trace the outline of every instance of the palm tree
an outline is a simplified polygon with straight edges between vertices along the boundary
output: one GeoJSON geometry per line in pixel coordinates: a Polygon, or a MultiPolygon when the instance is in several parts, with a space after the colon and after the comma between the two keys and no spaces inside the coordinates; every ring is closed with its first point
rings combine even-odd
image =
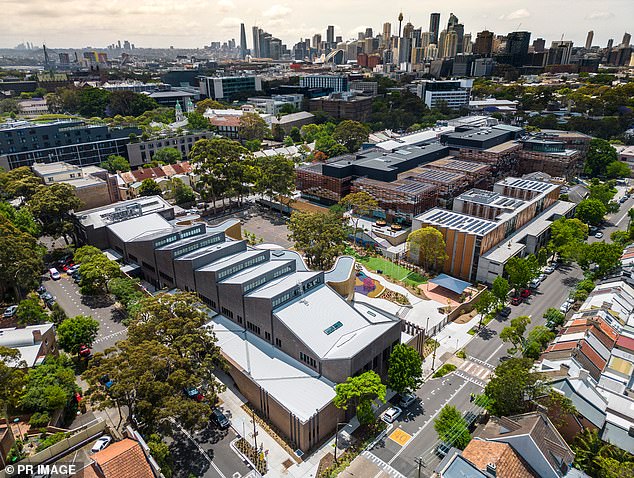
{"type": "Polygon", "coordinates": [[[597,430],[586,429],[576,436],[573,446],[573,450],[576,454],[574,462],[574,465],[578,467],[591,476],[599,476],[600,466],[598,458],[611,455],[615,447],[609,443],[602,441],[598,434],[597,430]]]}

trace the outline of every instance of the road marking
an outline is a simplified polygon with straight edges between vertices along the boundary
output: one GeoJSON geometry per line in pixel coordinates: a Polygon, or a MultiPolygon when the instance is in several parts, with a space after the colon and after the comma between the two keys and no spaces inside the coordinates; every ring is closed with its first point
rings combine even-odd
{"type": "Polygon", "coordinates": [[[622,219],[619,219],[615,225],[615,227],[619,227],[618,226],[623,220],[624,219],[629,216],[628,215],[627,213],[625,214],[620,218],[622,219]]]}
{"type": "Polygon", "coordinates": [[[466,374],[461,371],[457,370],[453,371],[452,373],[461,378],[467,381],[475,384],[481,387],[482,388],[484,388],[486,384],[482,381],[470,375],[466,374]]]}
{"type": "Polygon", "coordinates": [[[127,328],[119,331],[99,338],[94,341],[93,344],[101,343],[102,342],[106,341],[123,334],[127,332],[127,328]]]}
{"type": "MultiPolygon", "coordinates": [[[[361,453],[361,455],[368,459],[381,468],[387,473],[397,478],[406,478],[406,477],[388,464],[375,455],[370,452],[366,450],[361,453]]],[[[377,478],[381,473],[380,471],[377,475],[377,478]]]]}
{"type": "Polygon", "coordinates": [[[220,476],[222,478],[227,478],[216,465],[199,443],[173,418],[169,417],[168,419],[196,446],[203,456],[220,476]]]}
{"type": "Polygon", "coordinates": [[[503,342],[486,360],[486,362],[489,362],[490,359],[494,357],[497,352],[505,346],[505,343],[503,342]]]}
{"type": "Polygon", "coordinates": [[[402,446],[406,444],[411,438],[412,436],[403,430],[399,428],[397,428],[387,437],[392,440],[398,444],[402,446]]]}

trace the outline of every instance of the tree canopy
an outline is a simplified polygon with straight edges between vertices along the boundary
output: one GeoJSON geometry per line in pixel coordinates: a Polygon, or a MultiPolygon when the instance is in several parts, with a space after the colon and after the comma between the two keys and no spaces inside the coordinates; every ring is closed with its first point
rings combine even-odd
{"type": "Polygon", "coordinates": [[[524,258],[522,258],[515,256],[509,259],[506,264],[504,270],[508,276],[508,280],[511,286],[516,289],[522,287],[526,287],[531,280],[539,274],[539,265],[537,259],[533,254],[524,258]]]}
{"type": "Polygon", "coordinates": [[[81,279],[79,283],[82,294],[89,295],[101,295],[109,292],[108,287],[109,281],[114,278],[123,276],[118,263],[107,258],[101,251],[99,254],[87,255],[82,255],[82,260],[79,268],[81,279]]]}
{"type": "Polygon", "coordinates": [[[548,246],[560,256],[564,261],[575,260],[579,257],[580,251],[588,234],[588,226],[578,218],[570,219],[562,217],[553,222],[551,226],[551,240],[548,246]]]}
{"type": "Polygon", "coordinates": [[[37,243],[36,239],[31,235],[21,231],[4,216],[0,213],[0,291],[3,295],[9,290],[13,289],[16,298],[20,298],[22,289],[32,289],[37,283],[44,268],[43,259],[43,249],[37,243]]]}
{"type": "Polygon", "coordinates": [[[344,120],[337,125],[333,131],[332,138],[337,142],[342,145],[351,153],[358,151],[362,145],[364,143],[368,141],[369,133],[369,128],[360,122],[349,120],[344,120]]]}
{"type": "Polygon", "coordinates": [[[339,204],[351,212],[355,217],[353,218],[355,223],[354,230],[355,243],[356,241],[357,233],[359,229],[358,224],[361,215],[368,215],[372,213],[372,211],[378,207],[378,201],[366,191],[352,192],[342,198],[339,204]]]}
{"type": "Polygon", "coordinates": [[[208,98],[202,100],[197,102],[195,108],[196,108],[196,112],[202,115],[209,109],[226,109],[226,106],[222,103],[218,101],[208,98]]]}
{"type": "Polygon", "coordinates": [[[531,371],[533,360],[525,358],[512,358],[496,367],[493,377],[485,387],[485,394],[488,398],[487,409],[493,415],[501,417],[522,413],[528,410],[530,401],[541,393],[541,389],[538,385],[540,375],[531,371]]]}
{"type": "Polygon", "coordinates": [[[503,304],[507,301],[510,290],[510,284],[505,278],[501,276],[497,276],[494,280],[492,286],[491,291],[493,295],[497,300],[499,304],[503,304]]]}
{"type": "Polygon", "coordinates": [[[90,347],[97,336],[99,328],[99,322],[88,316],[79,315],[74,317],[65,319],[57,328],[58,344],[60,348],[71,354],[78,353],[81,345],[85,345],[90,347]]]}
{"type": "Polygon", "coordinates": [[[20,406],[29,411],[52,412],[66,406],[79,388],[75,381],[75,375],[70,358],[64,354],[57,357],[48,357],[42,365],[29,369],[26,379],[26,386],[20,398],[20,406]]]}
{"type": "Polygon", "coordinates": [[[590,142],[590,144],[584,167],[584,172],[592,177],[606,176],[607,166],[611,163],[618,160],[618,157],[615,149],[609,142],[603,139],[593,138],[590,142]]]}
{"type": "Polygon", "coordinates": [[[240,117],[238,131],[240,138],[246,141],[255,140],[262,140],[271,135],[270,129],[262,117],[256,113],[245,113],[240,117]]]}
{"type": "Polygon", "coordinates": [[[405,344],[397,344],[393,349],[389,357],[388,374],[388,386],[396,392],[401,394],[411,392],[419,388],[422,383],[422,359],[417,350],[412,347],[405,344]]]}
{"type": "Polygon", "coordinates": [[[19,302],[16,313],[16,317],[18,324],[25,326],[45,323],[48,317],[38,295],[34,293],[30,293],[27,298],[19,302]]]}
{"type": "Polygon", "coordinates": [[[355,407],[357,416],[361,424],[370,424],[374,419],[374,415],[372,409],[372,401],[378,399],[385,404],[386,388],[382,383],[380,377],[373,371],[371,370],[354,377],[348,377],[347,382],[340,383],[335,386],[335,390],[336,394],[333,402],[336,407],[346,410],[351,406],[355,407]]]}
{"type": "Polygon", "coordinates": [[[75,211],[81,206],[81,202],[74,193],[74,186],[64,183],[54,183],[50,185],[43,185],[37,188],[35,195],[28,201],[27,206],[35,218],[42,224],[42,232],[53,237],[65,237],[73,233],[74,228],[70,212],[75,211]]]}
{"type": "Polygon", "coordinates": [[[428,226],[416,230],[410,233],[407,240],[410,250],[410,255],[427,270],[431,267],[437,268],[441,265],[447,257],[445,240],[441,232],[434,227],[428,226]]]}
{"type": "Polygon", "coordinates": [[[164,164],[173,164],[178,162],[182,160],[181,152],[177,149],[172,147],[166,147],[159,150],[152,156],[152,160],[164,164]]]}
{"type": "Polygon", "coordinates": [[[145,178],[142,182],[139,188],[139,196],[150,196],[161,195],[162,191],[158,183],[151,178],[145,178]]]}
{"type": "Polygon", "coordinates": [[[122,156],[118,155],[109,155],[104,162],[100,163],[100,167],[104,168],[110,173],[114,174],[120,171],[123,172],[130,171],[131,167],[127,159],[122,156]]]}
{"type": "Polygon", "coordinates": [[[516,353],[524,348],[526,341],[524,335],[527,329],[528,324],[530,324],[531,320],[528,316],[520,316],[511,320],[510,325],[507,326],[501,331],[499,336],[502,341],[509,342],[514,346],[508,352],[514,354],[516,353]]]}
{"type": "Polygon", "coordinates": [[[600,225],[607,211],[606,207],[599,199],[592,199],[588,198],[583,200],[577,205],[576,214],[576,218],[577,218],[584,223],[592,225],[600,225]]]}
{"type": "Polygon", "coordinates": [[[467,422],[460,412],[456,407],[449,405],[445,405],[441,410],[434,422],[434,427],[440,439],[444,442],[459,449],[463,449],[467,446],[471,439],[467,422]]]}
{"type": "Polygon", "coordinates": [[[615,243],[596,242],[583,245],[578,263],[583,269],[590,269],[591,265],[595,277],[602,277],[607,272],[618,265],[623,251],[621,246],[615,243]]]}

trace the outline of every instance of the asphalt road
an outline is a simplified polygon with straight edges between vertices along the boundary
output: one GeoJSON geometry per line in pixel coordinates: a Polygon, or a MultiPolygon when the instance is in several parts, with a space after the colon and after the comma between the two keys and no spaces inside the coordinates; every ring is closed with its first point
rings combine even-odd
{"type": "MultiPolygon", "coordinates": [[[[368,451],[364,452],[363,456],[374,463],[391,476],[398,478],[419,476],[430,477],[440,460],[434,449],[439,443],[433,424],[437,413],[448,403],[463,411],[480,411],[470,400],[471,393],[481,393],[491,373],[509,346],[499,339],[499,334],[512,318],[523,315],[532,317],[528,330],[545,323],[542,315],[550,307],[558,308],[569,296],[576,283],[584,277],[578,265],[560,267],[546,278],[530,298],[518,306],[510,306],[512,310],[509,318],[498,317],[489,323],[483,332],[474,337],[465,348],[468,359],[454,372],[442,378],[427,380],[417,392],[420,402],[414,405],[395,422],[386,436],[368,451]],[[405,438],[398,444],[399,434],[405,438]],[[400,429],[408,435],[394,432],[400,429]]],[[[634,207],[634,196],[620,206],[619,211],[606,217],[606,224],[601,230],[605,236],[600,239],[589,237],[588,242],[603,241],[610,242],[610,234],[627,226],[629,209],[634,207]]]]}

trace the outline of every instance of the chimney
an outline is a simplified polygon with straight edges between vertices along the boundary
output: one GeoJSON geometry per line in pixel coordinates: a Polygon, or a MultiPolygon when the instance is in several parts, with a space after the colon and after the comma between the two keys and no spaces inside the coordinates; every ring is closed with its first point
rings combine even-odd
{"type": "Polygon", "coordinates": [[[32,331],[33,339],[34,344],[38,343],[42,341],[42,336],[41,331],[40,329],[36,329],[32,331]]]}
{"type": "Polygon", "coordinates": [[[496,468],[497,468],[495,463],[488,463],[486,467],[486,472],[493,476],[496,476],[496,468]]]}
{"type": "Polygon", "coordinates": [[[584,380],[582,381],[587,381],[587,380],[589,376],[589,371],[584,369],[580,369],[579,372],[579,379],[584,380]]]}

